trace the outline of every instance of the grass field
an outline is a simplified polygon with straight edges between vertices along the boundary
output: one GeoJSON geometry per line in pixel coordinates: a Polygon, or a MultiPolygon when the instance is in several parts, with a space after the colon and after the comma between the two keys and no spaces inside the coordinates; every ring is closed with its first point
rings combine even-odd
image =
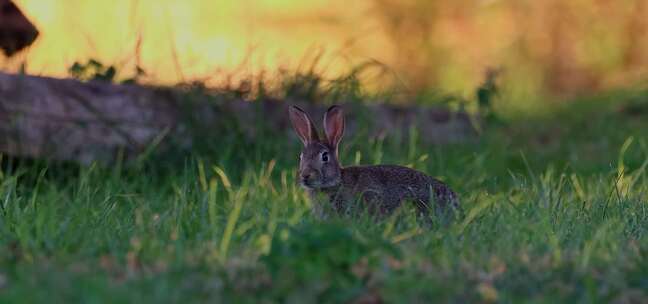
{"type": "Polygon", "coordinates": [[[592,303],[603,302],[633,303],[646,302],[648,292],[648,93],[619,93],[552,107],[542,113],[503,115],[500,123],[489,125],[477,141],[446,146],[424,146],[415,137],[404,141],[390,137],[380,141],[346,135],[341,160],[345,165],[384,163],[408,165],[448,182],[460,195],[466,216],[449,224],[421,230],[410,207],[379,223],[365,218],[318,221],[312,217],[305,193],[294,183],[300,143],[290,137],[251,143],[229,134],[207,143],[207,148],[187,157],[158,155],[129,166],[87,167],[38,162],[22,163],[3,156],[0,190],[0,303],[136,303],[145,302],[286,303],[368,302],[380,300],[391,303],[470,302],[592,303]]]}

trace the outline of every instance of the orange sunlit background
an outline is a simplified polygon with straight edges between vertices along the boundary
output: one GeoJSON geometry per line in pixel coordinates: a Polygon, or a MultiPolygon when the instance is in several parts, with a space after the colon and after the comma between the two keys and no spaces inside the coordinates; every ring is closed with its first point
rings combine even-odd
{"type": "Polygon", "coordinates": [[[366,61],[374,60],[387,66],[389,78],[409,89],[439,88],[453,93],[468,94],[483,80],[484,71],[489,68],[503,68],[503,83],[509,83],[513,94],[529,96],[542,92],[562,94],[582,93],[623,85],[632,85],[645,79],[648,63],[648,4],[643,0],[591,0],[569,1],[472,0],[448,1],[418,0],[309,0],[185,1],[143,0],[89,1],[79,0],[14,0],[40,31],[40,36],[30,48],[14,58],[0,60],[5,70],[15,70],[25,61],[27,73],[65,77],[72,63],[92,58],[128,69],[138,64],[148,73],[150,82],[167,84],[195,80],[207,80],[230,73],[257,73],[281,68],[292,69],[309,64],[321,55],[319,70],[330,75],[341,74],[366,61]]]}

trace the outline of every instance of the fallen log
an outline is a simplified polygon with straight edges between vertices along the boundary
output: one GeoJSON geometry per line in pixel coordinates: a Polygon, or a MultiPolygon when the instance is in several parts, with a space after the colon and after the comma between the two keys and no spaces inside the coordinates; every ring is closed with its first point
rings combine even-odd
{"type": "Polygon", "coordinates": [[[10,155],[61,160],[70,160],[88,163],[95,160],[108,161],[122,148],[127,155],[139,152],[161,132],[178,122],[171,102],[154,102],[163,99],[159,91],[141,87],[97,82],[85,83],[73,80],[8,74],[0,73],[0,150],[10,155]]]}
{"type": "MultiPolygon", "coordinates": [[[[251,102],[208,93],[196,94],[173,88],[161,88],[101,82],[81,82],[76,80],[0,73],[0,152],[13,156],[74,161],[86,164],[97,161],[110,163],[118,154],[130,158],[137,156],[153,143],[159,143],[161,148],[178,145],[187,150],[191,149],[194,134],[211,134],[218,141],[218,130],[226,130],[229,124],[236,123],[247,137],[254,138],[268,130],[292,136],[286,115],[286,103],[275,100],[251,102]]],[[[353,133],[360,123],[368,121],[372,136],[408,135],[411,127],[415,127],[424,142],[440,144],[465,140],[474,137],[476,133],[470,118],[466,113],[454,113],[445,109],[409,107],[375,104],[364,106],[350,103],[347,107],[349,133],[353,133]]],[[[301,102],[297,104],[320,118],[327,106],[301,102]]]]}

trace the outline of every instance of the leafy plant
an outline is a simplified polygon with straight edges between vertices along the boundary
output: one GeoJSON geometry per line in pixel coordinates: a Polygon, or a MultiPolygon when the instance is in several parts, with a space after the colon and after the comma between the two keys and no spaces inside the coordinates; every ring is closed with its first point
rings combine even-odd
{"type": "Polygon", "coordinates": [[[494,99],[498,96],[499,90],[497,83],[497,79],[500,73],[500,70],[494,69],[488,69],[485,74],[485,79],[483,83],[477,88],[475,93],[477,100],[479,112],[486,120],[496,120],[495,114],[493,110],[493,103],[494,99]]]}
{"type": "Polygon", "coordinates": [[[301,290],[306,290],[316,293],[318,302],[324,302],[348,300],[359,295],[364,289],[373,269],[386,257],[400,258],[401,254],[397,247],[383,240],[355,232],[341,223],[307,223],[284,230],[284,234],[278,233],[273,240],[270,252],[262,258],[262,262],[266,265],[271,274],[274,284],[273,289],[277,296],[282,297],[301,290]]]}
{"type": "MultiPolygon", "coordinates": [[[[73,78],[84,81],[94,81],[117,82],[118,72],[118,68],[114,65],[106,65],[95,59],[90,59],[84,63],[76,62],[68,68],[68,72],[73,78]]],[[[122,83],[136,83],[141,77],[146,75],[146,73],[140,66],[136,66],[132,77],[122,81],[122,83]]]]}

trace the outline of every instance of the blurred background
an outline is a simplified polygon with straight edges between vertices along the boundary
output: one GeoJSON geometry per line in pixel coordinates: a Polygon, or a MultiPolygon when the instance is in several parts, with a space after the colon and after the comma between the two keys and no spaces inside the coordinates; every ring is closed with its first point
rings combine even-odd
{"type": "Polygon", "coordinates": [[[99,302],[204,303],[647,303],[648,292],[648,0],[20,0],[0,0],[0,303],[95,303],[99,302]],[[459,195],[465,215],[448,222],[444,215],[421,222],[417,209],[407,205],[391,217],[343,216],[321,221],[311,215],[312,203],[298,183],[299,151],[303,148],[287,116],[287,104],[303,107],[320,130],[325,110],[334,102],[346,111],[345,133],[338,156],[342,165],[398,164],[422,171],[448,184],[459,195]]]}
{"type": "Polygon", "coordinates": [[[117,67],[119,78],[129,78],[138,73],[142,82],[153,84],[173,84],[199,81],[208,85],[217,85],[225,81],[233,83],[261,75],[271,80],[273,73],[306,70],[331,78],[352,73],[371,91],[392,89],[418,96],[440,91],[469,98],[490,71],[501,77],[501,93],[515,105],[540,100],[546,102],[621,87],[644,85],[648,68],[648,2],[641,0],[582,0],[574,1],[468,0],[446,1],[424,0],[309,0],[200,1],[136,0],[95,1],[69,0],[14,0],[15,4],[41,33],[29,48],[8,58],[0,55],[0,67],[6,71],[61,77],[67,77],[73,64],[92,60],[117,67]]]}

